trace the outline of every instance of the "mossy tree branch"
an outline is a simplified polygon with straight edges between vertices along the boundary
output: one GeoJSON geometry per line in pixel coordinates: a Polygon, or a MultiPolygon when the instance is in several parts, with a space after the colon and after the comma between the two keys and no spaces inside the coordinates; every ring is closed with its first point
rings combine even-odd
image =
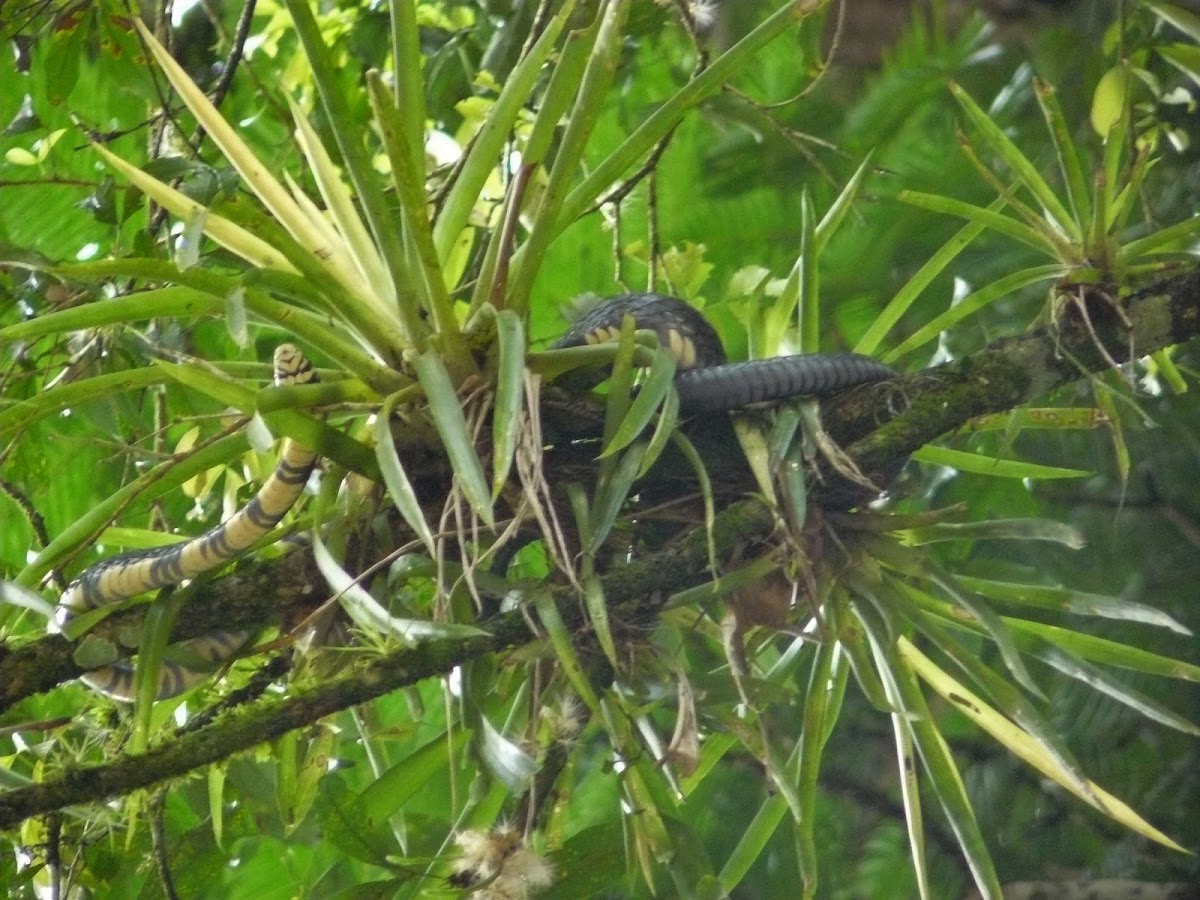
{"type": "MultiPolygon", "coordinates": [[[[145,788],[229,757],[339,711],[448,671],[468,661],[505,650],[535,638],[523,613],[515,610],[481,623],[488,636],[435,640],[389,653],[338,678],[293,693],[285,698],[265,698],[230,712],[209,725],[149,751],[120,758],[114,762],[72,769],[46,782],[0,794],[0,828],[12,827],[28,817],[145,788]]],[[[621,569],[603,578],[605,592],[616,613],[634,620],[653,616],[672,591],[708,581],[708,542],[703,528],[698,528],[667,550],[621,569]]],[[[719,514],[712,535],[719,557],[726,557],[748,544],[768,538],[776,526],[773,514],[757,501],[742,501],[719,514]]],[[[569,587],[556,589],[559,612],[568,628],[578,628],[584,619],[581,605],[569,587]]]]}
{"type": "MultiPolygon", "coordinates": [[[[996,342],[970,357],[895,380],[889,397],[875,391],[828,409],[825,424],[834,436],[853,436],[846,450],[864,472],[890,471],[916,449],[978,416],[1014,409],[1064,384],[1119,362],[1185,341],[1200,334],[1200,270],[1173,276],[1124,300],[1119,314],[1096,290],[1082,300],[1088,316],[1068,308],[1053,327],[996,342]],[[896,413],[895,392],[904,396],[904,410],[896,413]]],[[[433,641],[391,653],[334,680],[279,698],[259,700],[165,746],[107,764],[73,770],[56,779],[0,795],[0,828],[75,803],[91,802],[156,784],[225,758],[338,711],[448,671],[457,665],[537,638],[520,612],[487,620],[488,636],[433,641]]],[[[709,580],[707,536],[700,526],[670,547],[603,576],[604,590],[617,615],[633,618],[653,617],[669,594],[709,580]]],[[[49,638],[0,658],[0,707],[78,674],[69,661],[70,646],[60,638],[49,638]]],[[[739,501],[718,514],[713,537],[719,566],[750,544],[767,540],[777,526],[773,514],[756,501],[739,501]]],[[[196,588],[212,591],[207,613],[228,626],[232,614],[272,619],[270,611],[248,609],[222,579],[196,588]]],[[[271,591],[251,588],[249,594],[276,598],[287,588],[279,573],[291,571],[296,579],[314,583],[308,555],[298,553],[299,561],[277,560],[255,568],[252,578],[265,577],[276,585],[271,591]]],[[[570,629],[582,625],[581,605],[567,589],[557,589],[559,612],[570,629]]],[[[189,619],[188,630],[206,623],[189,619]]]]}

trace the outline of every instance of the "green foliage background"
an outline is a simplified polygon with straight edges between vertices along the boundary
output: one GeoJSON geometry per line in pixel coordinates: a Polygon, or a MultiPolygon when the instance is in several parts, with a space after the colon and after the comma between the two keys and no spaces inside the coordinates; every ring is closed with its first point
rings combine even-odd
{"type": "MultiPolygon", "coordinates": [[[[958,82],[1049,178],[1056,159],[1034,96],[1035,75],[1053,84],[1078,141],[1098,160],[1101,141],[1088,125],[1097,82],[1121,58],[1158,80],[1134,82],[1135,117],[1159,133],[1159,159],[1140,191],[1137,231],[1188,219],[1197,207],[1196,115],[1175,91],[1194,92],[1197,83],[1152,51],[1183,38],[1145,3],[1117,4],[1127,26],[1119,43],[1108,3],[1082,2],[1023,31],[999,33],[980,16],[916,15],[874,71],[834,67],[803,95],[821,61],[821,16],[769,45],[733,85],[683,120],[655,171],[653,210],[644,183],[621,204],[619,233],[598,213],[579,219],[552,244],[534,285],[528,331],[535,345],[560,333],[571,297],[645,289],[651,212],[665,257],[666,288],[701,303],[735,357],[747,347],[745,303],[729,285],[749,265],[785,277],[802,241],[799,196],[809,190],[815,210],[826,210],[869,152],[872,172],[849,217],[820,258],[822,349],[851,349],[896,291],[962,224],[897,200],[901,190],[930,191],[985,206],[996,196],[960,148],[961,115],[946,85],[958,82]]],[[[322,723],[172,786],[162,809],[174,879],[183,896],[404,896],[435,888],[414,878],[433,859],[452,854],[451,827],[487,827],[509,798],[467,752],[447,753],[445,686],[432,680],[322,723]],[[211,801],[224,796],[223,821],[211,801]]],[[[966,521],[1025,516],[1073,523],[1088,539],[1079,552],[1044,543],[959,542],[940,552],[942,565],[967,575],[1058,584],[1147,604],[1199,629],[1200,510],[1197,400],[1153,384],[1116,401],[1117,423],[1088,430],[999,430],[951,440],[956,449],[1091,471],[1087,480],[1032,483],[912,465],[891,492],[900,513],[964,505],[966,521]]],[[[88,146],[83,128],[135,165],[147,161],[148,119],[166,84],[146,59],[121,4],[103,3],[0,9],[0,28],[31,39],[28,72],[8,53],[0,60],[0,248],[62,261],[163,253],[146,238],[146,197],[112,178],[88,146]]],[[[606,733],[592,726],[573,745],[559,831],[541,838],[563,878],[550,896],[646,896],[645,870],[661,895],[717,896],[716,877],[772,794],[758,758],[735,751],[679,803],[649,758],[635,761],[670,831],[670,859],[636,860],[606,733]]],[[[998,872],[1006,882],[1070,875],[1200,883],[1198,863],[1105,820],[1032,772],[942,704],[937,722],[952,747],[998,872]]],[[[156,438],[154,400],[143,392],[117,393],[3,438],[3,479],[21,486],[54,537],[136,474],[140,460],[170,453],[198,418],[215,433],[222,408],[171,381],[161,387],[170,425],[156,438]]],[[[852,686],[824,756],[816,813],[821,897],[916,897],[890,728],[852,686]]],[[[1188,849],[1200,847],[1200,762],[1196,737],[1163,726],[1081,685],[1037,669],[1047,713],[1090,776],[1188,849]]],[[[517,26],[537,3],[419,3],[428,118],[434,129],[465,138],[464,100],[493,97],[480,71],[502,84],[523,37],[517,26]]],[[[333,143],[285,12],[274,3],[259,2],[250,51],[220,110],[274,172],[287,171],[316,193],[293,141],[283,94],[300,98],[324,139],[333,143]]],[[[138,334],[123,327],[69,336],[59,344],[3,347],[3,403],[16,405],[69,356],[87,372],[142,366],[152,343],[235,364],[268,358],[280,335],[262,328],[241,348],[220,320],[164,320],[138,334]]],[[[634,2],[614,87],[588,144],[586,168],[599,162],[687,78],[695,50],[669,4],[634,2]]],[[[33,778],[69,759],[93,760],[114,749],[109,717],[82,689],[68,688],[20,703],[1,723],[0,764],[33,778]],[[85,724],[71,731],[49,728],[17,741],[18,724],[82,715],[85,724]]],[[[154,896],[161,886],[150,865],[149,795],[116,809],[69,810],[87,885],[99,896],[154,896]]],[[[370,134],[362,71],[386,62],[386,14],[373,3],[321,3],[319,19],[350,111],[370,134]]],[[[886,340],[892,348],[963,293],[1042,260],[1031,249],[986,232],[933,281],[886,340]]],[[[1046,286],[1008,297],[942,335],[934,361],[967,354],[1046,318],[1046,286]]],[[[670,617],[660,637],[677,652],[713,722],[738,703],[719,656],[704,657],[687,639],[687,618],[670,617]]],[[[792,832],[778,828],[732,895],[791,898],[800,880],[792,832]]],[[[935,897],[963,897],[972,883],[945,818],[927,803],[928,866],[935,897]]],[[[1196,638],[1128,622],[1089,619],[1087,632],[1200,665],[1196,638]]],[[[46,313],[57,299],[27,269],[0,268],[0,327],[46,313]]],[[[239,192],[219,156],[206,150],[201,161],[186,158],[161,173],[204,202],[239,192]]],[[[16,576],[37,538],[11,497],[0,494],[0,574],[16,576]]],[[[1128,683],[1194,723],[1200,716],[1196,684],[1128,673],[1128,683]]],[[[227,480],[197,501],[175,490],[154,502],[153,516],[183,526],[198,501],[205,523],[217,518],[227,480]]],[[[229,43],[179,32],[193,78],[208,87],[229,43]]],[[[804,717],[806,679],[800,674],[769,710],[780,732],[804,717]]],[[[41,874],[10,852],[0,860],[0,881],[24,897],[41,874]]],[[[523,681],[497,671],[487,713],[499,725],[523,681]]],[[[41,626],[15,607],[2,609],[0,638],[30,640],[41,626]]],[[[1083,380],[1045,405],[1095,407],[1095,387],[1083,380]]],[[[673,705],[637,697],[665,739],[671,732],[673,705]]],[[[926,367],[936,351],[928,346],[899,361],[906,371],[926,367]]],[[[29,823],[12,846],[38,848],[46,832],[29,823]]],[[[1190,377],[1196,350],[1184,346],[1174,360],[1190,377]]],[[[227,35],[240,8],[217,5],[227,35]]],[[[229,255],[207,246],[207,261],[225,265],[229,255]]],[[[271,454],[247,457],[265,473],[271,454]]],[[[1072,628],[1081,618],[1044,616],[1072,628]]],[[[455,893],[440,875],[436,891],[455,893]]]]}

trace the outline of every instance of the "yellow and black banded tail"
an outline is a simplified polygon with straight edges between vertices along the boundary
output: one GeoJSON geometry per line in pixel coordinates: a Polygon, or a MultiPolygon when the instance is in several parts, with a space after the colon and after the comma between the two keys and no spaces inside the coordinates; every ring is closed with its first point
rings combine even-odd
{"type": "MultiPolygon", "coordinates": [[[[270,532],[293,506],[303,491],[317,460],[315,452],[290,439],[284,440],[277,466],[257,494],[225,522],[198,537],[172,546],[124,553],[99,562],[70,583],[59,600],[59,624],[66,624],[75,614],[175,584],[226,564],[270,532]]],[[[246,643],[246,633],[229,631],[185,641],[187,651],[196,658],[214,664],[229,658],[246,643]]],[[[292,344],[281,344],[274,353],[274,378],[277,385],[312,383],[317,376],[307,358],[292,344]]],[[[125,662],[87,672],[82,679],[96,690],[118,699],[133,700],[133,665],[125,662]]],[[[174,696],[202,681],[209,672],[194,670],[179,662],[164,662],[159,674],[159,698],[174,696]]]]}

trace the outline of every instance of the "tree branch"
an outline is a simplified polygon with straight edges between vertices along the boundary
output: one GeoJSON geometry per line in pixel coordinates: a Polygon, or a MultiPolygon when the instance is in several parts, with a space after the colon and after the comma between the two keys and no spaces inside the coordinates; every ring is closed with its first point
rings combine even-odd
{"type": "MultiPolygon", "coordinates": [[[[496,653],[536,638],[523,611],[513,611],[480,623],[487,636],[435,640],[392,652],[338,678],[296,692],[286,698],[266,698],[225,714],[212,724],[145,753],[132,754],[112,762],[73,769],[45,782],[0,794],[0,828],[9,828],[29,817],[155,785],[226,758],[329,715],[431,677],[444,674],[467,661],[496,653]]],[[[668,549],[605,576],[601,583],[616,615],[637,621],[654,617],[671,592],[708,581],[708,541],[702,526],[668,549]]],[[[722,512],[714,522],[713,539],[719,556],[728,556],[748,544],[767,539],[775,529],[775,516],[757,501],[743,501],[722,512]]],[[[568,628],[577,629],[583,624],[584,612],[577,596],[567,587],[555,589],[558,610],[568,628]]]]}
{"type": "MultiPolygon", "coordinates": [[[[884,391],[872,390],[830,406],[825,415],[827,429],[840,440],[850,436],[847,452],[865,473],[891,472],[917,448],[981,415],[1009,410],[1089,373],[1200,335],[1200,269],[1169,278],[1126,299],[1119,313],[1093,291],[1090,316],[1064,314],[1054,327],[999,341],[972,356],[890,382],[884,391]],[[896,393],[903,395],[904,409],[897,414],[896,393]]],[[[73,770],[56,779],[0,795],[0,828],[71,804],[89,802],[155,784],[225,758],[338,711],[450,670],[456,665],[539,638],[519,610],[482,622],[488,636],[432,641],[390,653],[346,675],[283,698],[263,698],[163,747],[106,764],[73,770]]],[[[618,617],[653,619],[669,594],[710,580],[707,533],[701,525],[667,548],[603,575],[603,590],[618,617]]],[[[188,616],[186,633],[201,633],[207,625],[268,621],[279,614],[278,607],[255,608],[255,598],[278,598],[292,577],[299,592],[320,581],[305,553],[257,566],[250,577],[233,576],[193,587],[208,598],[199,617],[188,616]]],[[[0,706],[79,674],[70,661],[70,644],[52,636],[0,658],[0,706]]],[[[737,501],[715,518],[713,539],[719,566],[750,545],[766,541],[777,527],[774,515],[757,501],[737,501]]],[[[557,588],[556,601],[563,620],[572,630],[585,624],[581,605],[568,588],[557,588]]]]}

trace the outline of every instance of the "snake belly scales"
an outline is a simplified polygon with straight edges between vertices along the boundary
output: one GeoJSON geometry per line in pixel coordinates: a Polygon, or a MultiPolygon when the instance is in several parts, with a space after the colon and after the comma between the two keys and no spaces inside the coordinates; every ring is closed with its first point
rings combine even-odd
{"type": "MultiPolygon", "coordinates": [[[[677,363],[676,387],[682,415],[729,411],[760,403],[800,396],[826,396],[852,387],[893,377],[894,370],[873,358],[849,353],[798,355],[728,364],[718,334],[699,312],[681,300],[661,294],[624,294],[602,302],[577,321],[552,347],[562,349],[616,339],[626,314],[633,318],[638,328],[654,331],[661,345],[669,349],[677,363]]],[[[63,625],[75,615],[159,588],[170,586],[225,565],[272,530],[300,496],[316,463],[317,454],[290,439],[283,440],[279,464],[257,494],[226,522],[191,540],[163,548],[126,552],[99,562],[70,583],[60,599],[58,621],[63,625]]],[[[134,699],[134,666],[125,660],[86,672],[80,679],[94,689],[119,701],[134,699]]],[[[243,646],[249,636],[243,631],[220,631],[184,642],[191,655],[215,665],[229,658],[243,646]]],[[[276,385],[312,383],[317,376],[304,355],[291,343],[278,346],[273,359],[276,385]]],[[[164,660],[160,667],[155,695],[160,699],[175,696],[204,680],[209,675],[180,661],[164,660]]]]}

